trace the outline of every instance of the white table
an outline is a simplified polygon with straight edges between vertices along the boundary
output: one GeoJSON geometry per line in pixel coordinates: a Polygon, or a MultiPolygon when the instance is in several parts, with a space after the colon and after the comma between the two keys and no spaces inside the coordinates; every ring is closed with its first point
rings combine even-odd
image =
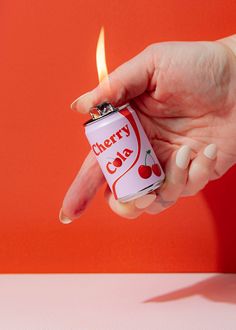
{"type": "Polygon", "coordinates": [[[67,275],[0,275],[0,330],[7,330],[73,330],[160,330],[170,329],[193,330],[197,329],[202,330],[236,330],[236,275],[230,274],[223,275],[219,274],[69,274],[67,275]]]}

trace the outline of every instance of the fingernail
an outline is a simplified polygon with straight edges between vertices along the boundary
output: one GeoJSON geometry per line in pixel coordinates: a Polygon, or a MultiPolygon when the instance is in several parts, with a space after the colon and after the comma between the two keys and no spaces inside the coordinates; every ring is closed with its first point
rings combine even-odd
{"type": "Polygon", "coordinates": [[[165,210],[165,206],[164,208],[160,203],[155,201],[155,202],[150,205],[145,212],[152,215],[160,213],[165,210]]]}
{"type": "Polygon", "coordinates": [[[91,93],[89,92],[87,92],[83,94],[71,103],[70,108],[73,110],[77,110],[77,103],[83,99],[83,98],[89,96],[87,95],[91,93]]]}
{"type": "Polygon", "coordinates": [[[62,208],[59,213],[59,218],[60,222],[64,224],[68,224],[72,222],[73,220],[68,217],[63,213],[62,208]]]}
{"type": "Polygon", "coordinates": [[[156,195],[154,194],[148,194],[139,198],[134,201],[135,206],[139,209],[144,209],[153,203],[156,198],[156,195]]]}
{"type": "Polygon", "coordinates": [[[216,144],[209,144],[204,150],[204,155],[208,158],[212,160],[214,160],[216,158],[217,152],[217,148],[216,144]]]}
{"type": "Polygon", "coordinates": [[[189,146],[185,145],[186,146],[182,146],[177,152],[176,157],[176,165],[181,169],[186,169],[189,164],[190,161],[191,149],[189,146]]]}
{"type": "Polygon", "coordinates": [[[114,194],[111,194],[108,200],[109,205],[114,212],[120,216],[129,219],[136,219],[140,212],[135,206],[133,202],[122,203],[116,200],[115,199],[113,195],[114,194]]]}
{"type": "Polygon", "coordinates": [[[75,110],[75,106],[77,102],[78,98],[76,100],[71,103],[70,108],[73,110],[75,110]]]}

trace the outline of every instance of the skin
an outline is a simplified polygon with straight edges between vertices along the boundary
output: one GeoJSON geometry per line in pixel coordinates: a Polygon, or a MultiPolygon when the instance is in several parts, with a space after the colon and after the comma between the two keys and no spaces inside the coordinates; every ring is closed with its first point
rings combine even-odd
{"type": "MultiPolygon", "coordinates": [[[[106,100],[115,105],[121,105],[128,101],[135,109],[155,151],[166,173],[166,180],[161,189],[153,194],[146,203],[134,201],[122,204],[115,200],[107,188],[105,192],[105,197],[113,211],[126,218],[136,218],[142,213],[156,214],[163,211],[172,205],[182,196],[196,195],[209,181],[220,178],[236,161],[236,35],[230,37],[213,42],[166,42],[151,45],[142,52],[112,72],[99,86],[79,98],[72,104],[72,108],[81,113],[88,113],[90,108],[106,100]],[[181,146],[189,146],[191,150],[185,169],[177,166],[176,159],[177,151],[181,157],[181,146]],[[204,151],[207,146],[213,143],[217,146],[217,154],[211,159],[205,156],[204,151]]],[[[98,189],[105,181],[93,153],[90,152],[71,186],[65,196],[62,207],[63,215],[71,219],[78,218],[86,208],[98,189]]]]}

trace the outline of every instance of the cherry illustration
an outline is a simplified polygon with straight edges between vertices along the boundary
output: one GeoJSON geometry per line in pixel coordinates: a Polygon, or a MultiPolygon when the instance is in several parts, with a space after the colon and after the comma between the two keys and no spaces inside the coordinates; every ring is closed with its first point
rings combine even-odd
{"type": "Polygon", "coordinates": [[[144,165],[140,165],[138,169],[139,174],[142,178],[146,179],[150,177],[152,173],[152,170],[150,166],[144,165]]]}
{"type": "Polygon", "coordinates": [[[145,159],[145,163],[144,165],[140,165],[138,169],[138,172],[141,177],[145,179],[148,179],[152,174],[152,170],[151,166],[147,165],[147,156],[150,155],[151,151],[152,150],[147,150],[146,153],[145,159]]]}
{"type": "Polygon", "coordinates": [[[121,167],[122,163],[122,160],[119,158],[115,158],[113,162],[113,165],[116,167],[121,167]]]}
{"type": "Polygon", "coordinates": [[[161,170],[158,164],[156,164],[156,163],[152,165],[152,169],[153,173],[157,176],[161,176],[161,170]]]}

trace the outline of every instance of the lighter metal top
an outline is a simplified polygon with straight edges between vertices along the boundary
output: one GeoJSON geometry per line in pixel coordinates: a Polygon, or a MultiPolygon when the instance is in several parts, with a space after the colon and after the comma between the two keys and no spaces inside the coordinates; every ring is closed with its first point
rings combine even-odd
{"type": "Polygon", "coordinates": [[[114,107],[111,103],[105,102],[104,102],[100,104],[91,109],[90,112],[89,112],[92,118],[83,124],[86,126],[96,122],[102,119],[108,115],[110,115],[119,111],[123,109],[129,105],[127,104],[123,105],[119,107],[114,107]]]}
{"type": "Polygon", "coordinates": [[[92,120],[95,120],[106,115],[111,112],[119,110],[116,108],[111,104],[107,102],[103,102],[90,110],[90,114],[92,118],[92,120]]]}

